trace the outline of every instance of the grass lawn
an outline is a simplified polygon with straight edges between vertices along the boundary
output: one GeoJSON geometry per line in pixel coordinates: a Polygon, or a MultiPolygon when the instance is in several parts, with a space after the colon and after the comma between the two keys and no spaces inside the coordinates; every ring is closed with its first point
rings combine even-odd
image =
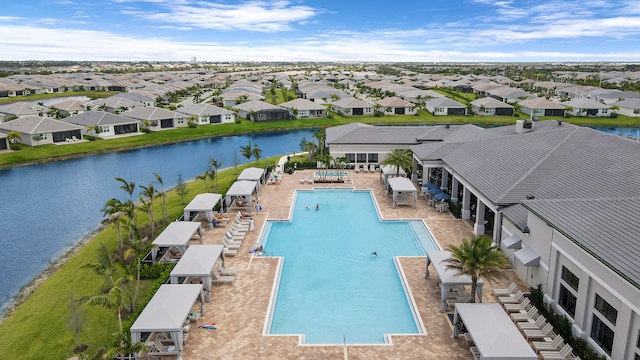
{"type": "Polygon", "coordinates": [[[91,91],[75,91],[71,92],[54,93],[44,94],[35,94],[23,96],[19,96],[7,98],[0,98],[0,104],[4,104],[16,102],[21,101],[32,101],[55,98],[66,97],[83,96],[99,98],[104,98],[120,93],[118,92],[109,92],[105,91],[101,92],[91,91]]]}
{"type": "MultiPolygon", "coordinates": [[[[39,286],[0,326],[0,336],[3,340],[0,348],[1,358],[10,359],[64,359],[73,356],[73,349],[77,346],[72,328],[69,324],[70,299],[86,295],[97,295],[102,291],[103,278],[88,269],[80,268],[86,264],[96,262],[99,247],[103,244],[114,250],[117,245],[114,229],[110,226],[103,229],[52,275],[39,286]]],[[[80,332],[81,344],[90,345],[86,354],[91,354],[100,347],[108,345],[111,341],[111,334],[117,332],[117,318],[115,309],[110,310],[99,306],[83,305],[81,309],[85,320],[80,332]]],[[[206,192],[204,181],[196,180],[187,184],[187,193],[184,204],[175,190],[168,193],[168,211],[170,220],[181,216],[185,205],[198,194],[206,192]]],[[[253,163],[218,171],[219,192],[225,193],[236,178],[241,170],[249,166],[260,166],[277,161],[278,157],[263,159],[257,164],[253,163]]],[[[143,281],[138,300],[145,299],[151,288],[152,280],[143,281]]],[[[159,220],[162,216],[161,203],[158,198],[154,203],[154,217],[159,220]]],[[[140,211],[138,220],[140,225],[148,224],[148,216],[140,211]]]]}

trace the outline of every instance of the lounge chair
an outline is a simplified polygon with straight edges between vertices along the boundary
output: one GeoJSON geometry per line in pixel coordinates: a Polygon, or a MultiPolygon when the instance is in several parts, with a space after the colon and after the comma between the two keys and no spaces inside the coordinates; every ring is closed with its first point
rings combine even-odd
{"type": "Polygon", "coordinates": [[[573,350],[569,344],[565,344],[559,351],[540,351],[539,354],[544,359],[567,359],[571,356],[572,350],[573,350]]]}
{"type": "Polygon", "coordinates": [[[355,165],[354,167],[354,171],[355,173],[359,173],[360,171],[360,165],[355,165]]]}
{"type": "Polygon", "coordinates": [[[232,276],[222,275],[218,272],[217,271],[213,271],[212,276],[212,284],[216,285],[229,284],[234,282],[235,276],[232,276]]]}
{"type": "Polygon", "coordinates": [[[225,234],[225,238],[226,238],[231,241],[236,241],[240,242],[244,240],[246,233],[237,233],[235,234],[230,231],[226,231],[225,234]]]}
{"type": "Polygon", "coordinates": [[[237,255],[238,250],[236,249],[234,249],[224,248],[223,251],[224,256],[230,257],[233,256],[237,255]]]}
{"type": "Polygon", "coordinates": [[[520,290],[514,295],[511,295],[497,298],[501,304],[512,303],[521,303],[524,297],[524,293],[520,290]]]}
{"type": "Polygon", "coordinates": [[[517,303],[513,304],[509,303],[503,304],[504,307],[507,312],[518,312],[522,310],[527,311],[532,307],[530,303],[530,302],[529,298],[524,298],[524,299],[521,303],[517,303]]]}
{"type": "Polygon", "coordinates": [[[469,348],[469,349],[474,359],[475,360],[481,360],[482,357],[480,351],[476,348],[478,347],[473,346],[469,348]]]}
{"type": "Polygon", "coordinates": [[[229,242],[229,240],[225,238],[223,238],[222,241],[222,246],[223,244],[225,248],[231,250],[236,250],[236,251],[241,247],[241,243],[233,243],[229,242]]]}
{"type": "Polygon", "coordinates": [[[179,352],[174,345],[165,346],[159,339],[155,339],[149,347],[148,354],[150,356],[170,356],[177,355],[179,352]]]}
{"type": "Polygon", "coordinates": [[[234,225],[233,223],[228,231],[229,232],[233,235],[239,236],[237,235],[245,236],[249,230],[250,225],[241,225],[234,223],[234,225]]]}
{"type": "Polygon", "coordinates": [[[314,184],[314,180],[313,175],[309,175],[308,180],[307,178],[307,183],[312,184],[314,184]]]}
{"type": "Polygon", "coordinates": [[[505,296],[513,294],[516,292],[517,285],[515,283],[511,283],[509,287],[505,289],[493,289],[492,291],[494,295],[499,296],[505,296]]]}
{"type": "Polygon", "coordinates": [[[557,335],[553,332],[553,328],[551,324],[547,323],[542,329],[526,329],[522,330],[523,335],[524,335],[527,340],[536,339],[552,338],[556,336],[557,335]]]}
{"type": "Polygon", "coordinates": [[[304,184],[305,182],[306,181],[304,176],[302,175],[301,174],[299,182],[300,184],[304,184]]]}
{"type": "Polygon", "coordinates": [[[222,276],[236,276],[238,272],[237,269],[229,268],[225,268],[221,266],[217,266],[214,271],[215,271],[222,276]]]}
{"type": "Polygon", "coordinates": [[[564,340],[561,335],[557,335],[552,341],[533,341],[532,344],[533,349],[537,352],[544,351],[559,351],[564,345],[564,340]]]}
{"type": "Polygon", "coordinates": [[[457,303],[467,303],[471,301],[471,295],[470,293],[466,293],[463,297],[459,298],[451,299],[447,299],[446,302],[447,306],[453,306],[457,303]]]}
{"type": "Polygon", "coordinates": [[[547,323],[546,318],[542,316],[540,316],[536,321],[532,322],[526,321],[528,322],[518,322],[516,323],[517,327],[521,330],[528,329],[540,329],[546,325],[547,323]]]}
{"type": "Polygon", "coordinates": [[[511,319],[515,322],[528,321],[534,321],[541,316],[538,311],[536,307],[532,307],[527,311],[522,310],[519,312],[510,313],[510,315],[511,319]]]}

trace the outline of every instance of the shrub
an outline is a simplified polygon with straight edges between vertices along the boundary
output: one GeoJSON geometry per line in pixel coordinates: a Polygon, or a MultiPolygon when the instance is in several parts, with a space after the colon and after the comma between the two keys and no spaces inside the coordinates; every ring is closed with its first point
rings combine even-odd
{"type": "Polygon", "coordinates": [[[197,128],[197,124],[193,122],[188,122],[188,127],[191,128],[197,128]]]}
{"type": "Polygon", "coordinates": [[[461,218],[462,203],[453,203],[449,201],[449,210],[452,215],[457,218],[461,218]]]}

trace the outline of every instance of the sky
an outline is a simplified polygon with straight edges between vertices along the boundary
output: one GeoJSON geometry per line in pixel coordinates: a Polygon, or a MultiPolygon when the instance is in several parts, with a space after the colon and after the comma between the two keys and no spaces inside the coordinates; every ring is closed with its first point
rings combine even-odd
{"type": "Polygon", "coordinates": [[[0,16],[0,60],[187,61],[194,57],[199,61],[217,62],[234,61],[437,62],[590,62],[595,61],[640,62],[640,1],[636,0],[400,0],[342,0],[308,1],[304,0],[246,1],[208,0],[14,0],[2,2],[0,16]]]}

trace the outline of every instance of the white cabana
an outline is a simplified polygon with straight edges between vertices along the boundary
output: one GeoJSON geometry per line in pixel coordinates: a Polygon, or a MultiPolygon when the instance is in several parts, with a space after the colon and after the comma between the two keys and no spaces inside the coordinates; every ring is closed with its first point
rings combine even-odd
{"type": "Polygon", "coordinates": [[[132,343],[140,342],[142,337],[142,333],[161,332],[169,333],[174,344],[177,358],[181,358],[183,347],[183,326],[188,319],[191,311],[197,300],[200,299],[201,304],[200,309],[200,315],[205,315],[203,302],[204,298],[201,284],[187,284],[183,285],[165,284],[160,287],[138,317],[130,329],[132,343]]]}
{"type": "Polygon", "coordinates": [[[223,267],[224,267],[223,245],[192,245],[186,251],[174,268],[170,274],[170,280],[172,284],[179,284],[181,278],[193,277],[197,277],[202,280],[202,284],[206,293],[205,302],[211,302],[211,284],[212,286],[211,275],[217,261],[221,258],[223,267]]]}
{"type": "MultiPolygon", "coordinates": [[[[472,282],[470,276],[464,275],[457,275],[456,271],[447,268],[447,264],[442,262],[442,261],[451,257],[451,252],[447,251],[431,251],[427,253],[425,278],[429,278],[429,265],[433,264],[437,275],[440,282],[441,296],[442,301],[440,311],[445,313],[447,304],[446,303],[447,296],[452,288],[459,285],[470,286],[472,282]]],[[[483,283],[482,279],[478,279],[477,284],[477,294],[480,302],[482,301],[483,287],[483,283]]]]}
{"type": "Polygon", "coordinates": [[[240,174],[237,179],[239,181],[245,180],[248,181],[252,181],[256,182],[256,192],[259,197],[260,186],[266,182],[265,177],[266,173],[265,169],[253,167],[250,167],[243,170],[240,174]]]}
{"type": "Polygon", "coordinates": [[[391,177],[406,177],[406,175],[405,171],[401,168],[400,168],[398,173],[398,167],[394,165],[384,165],[380,167],[380,181],[383,182],[385,190],[386,189],[388,189],[388,179],[391,177]]]}
{"type": "Polygon", "coordinates": [[[473,340],[474,346],[479,350],[482,360],[501,360],[505,359],[522,360],[534,360],[538,359],[536,354],[507,314],[500,304],[494,303],[477,304],[471,303],[458,303],[455,307],[454,316],[453,337],[457,338],[459,330],[457,325],[459,321],[463,322],[465,327],[473,340]]]}
{"type": "Polygon", "coordinates": [[[392,196],[393,200],[392,207],[395,208],[399,205],[409,205],[413,204],[414,208],[418,207],[417,206],[417,189],[410,179],[403,177],[397,177],[393,178],[388,179],[389,186],[392,192],[392,196]]]}
{"type": "Polygon", "coordinates": [[[256,192],[257,185],[255,181],[242,180],[240,181],[236,181],[232,184],[231,188],[227,191],[224,202],[227,208],[238,208],[235,204],[236,200],[242,201],[245,205],[239,208],[247,208],[246,212],[251,212],[253,204],[252,194],[256,192]]]}
{"type": "Polygon", "coordinates": [[[177,221],[169,224],[152,243],[152,259],[155,263],[158,252],[160,248],[167,248],[176,247],[182,256],[185,253],[187,244],[193,237],[197,233],[199,236],[199,241],[201,245],[203,241],[202,237],[203,233],[201,225],[199,222],[182,221],[177,221]]]}
{"type": "Polygon", "coordinates": [[[211,223],[214,217],[213,209],[220,203],[220,209],[222,209],[222,194],[203,193],[195,196],[184,209],[184,221],[191,221],[193,215],[201,212],[204,213],[212,229],[213,225],[211,223]]]}

